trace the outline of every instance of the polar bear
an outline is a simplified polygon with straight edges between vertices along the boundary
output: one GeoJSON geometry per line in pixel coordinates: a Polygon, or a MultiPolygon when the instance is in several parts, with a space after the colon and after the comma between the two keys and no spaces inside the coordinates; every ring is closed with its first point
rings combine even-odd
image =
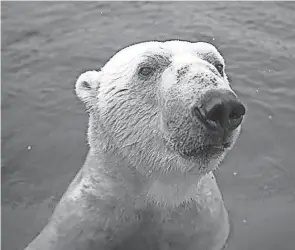
{"type": "Polygon", "coordinates": [[[31,250],[65,249],[138,250],[152,249],[157,250],[179,249],[184,250],[221,250],[225,244],[229,233],[228,215],[213,173],[224,157],[234,144],[240,132],[242,120],[245,114],[245,108],[231,88],[225,70],[225,61],[214,45],[204,42],[176,41],[154,41],[145,42],[129,46],[116,53],[100,70],[87,71],[79,76],[75,86],[76,94],[85,105],[89,116],[88,139],[90,148],[85,163],[63,196],[48,224],[26,249],[31,250]]]}

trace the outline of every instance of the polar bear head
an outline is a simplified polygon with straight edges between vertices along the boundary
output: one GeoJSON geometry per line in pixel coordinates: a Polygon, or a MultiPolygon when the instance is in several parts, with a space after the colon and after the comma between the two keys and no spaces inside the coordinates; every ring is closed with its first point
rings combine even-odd
{"type": "Polygon", "coordinates": [[[91,150],[105,150],[112,151],[126,160],[139,171],[145,174],[158,170],[164,173],[172,169],[182,172],[193,172],[206,173],[215,168],[234,144],[240,132],[241,125],[245,112],[245,108],[231,88],[225,70],[225,61],[217,49],[211,44],[203,42],[170,41],[164,42],[151,41],[137,44],[127,47],[116,53],[100,70],[88,71],[80,75],[75,88],[77,95],[85,104],[89,113],[89,122],[88,137],[91,150]]]}

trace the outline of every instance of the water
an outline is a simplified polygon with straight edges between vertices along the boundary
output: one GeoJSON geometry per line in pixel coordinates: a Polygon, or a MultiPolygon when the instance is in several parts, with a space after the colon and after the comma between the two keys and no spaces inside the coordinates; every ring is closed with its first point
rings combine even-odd
{"type": "Polygon", "coordinates": [[[2,131],[2,250],[22,249],[45,225],[56,203],[82,164],[87,150],[86,138],[87,116],[82,105],[73,94],[73,85],[77,76],[84,70],[101,67],[111,55],[124,46],[144,40],[184,39],[193,41],[202,40],[216,44],[227,60],[227,71],[231,78],[233,87],[247,106],[247,114],[242,133],[236,145],[216,174],[230,214],[232,230],[227,250],[293,250],[295,230],[295,168],[294,164],[295,118],[295,24],[295,3],[279,2],[250,3],[244,2],[198,2],[148,3],[134,2],[130,3],[76,2],[29,2],[23,3],[3,2],[2,7],[2,131]]]}

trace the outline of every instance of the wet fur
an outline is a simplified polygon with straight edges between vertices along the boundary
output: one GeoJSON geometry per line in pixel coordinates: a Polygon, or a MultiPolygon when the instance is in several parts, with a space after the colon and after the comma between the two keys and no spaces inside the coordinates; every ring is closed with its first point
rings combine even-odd
{"type": "Polygon", "coordinates": [[[88,140],[90,148],[85,164],[70,186],[57,207],[49,223],[27,249],[154,249],[183,249],[220,250],[226,241],[229,231],[229,225],[226,210],[212,171],[216,168],[233,145],[240,131],[240,127],[228,137],[231,147],[222,149],[217,154],[210,146],[217,143],[215,136],[205,128],[201,122],[193,119],[190,112],[192,105],[201,105],[201,101],[206,91],[213,89],[232,92],[225,72],[218,72],[215,66],[217,62],[225,65],[223,58],[213,45],[206,43],[193,43],[182,41],[150,42],[138,44],[125,48],[114,55],[101,70],[84,72],[78,79],[76,85],[77,96],[85,103],[89,116],[88,140]],[[139,69],[144,66],[155,68],[153,74],[147,78],[139,74],[139,69]]]}

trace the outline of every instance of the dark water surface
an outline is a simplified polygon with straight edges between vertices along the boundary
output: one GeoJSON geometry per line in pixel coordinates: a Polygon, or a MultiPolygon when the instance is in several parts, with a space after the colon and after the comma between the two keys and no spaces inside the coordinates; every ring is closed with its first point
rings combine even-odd
{"type": "Polygon", "coordinates": [[[2,250],[22,249],[45,225],[55,205],[82,164],[87,150],[86,137],[87,116],[82,105],[73,95],[73,85],[77,76],[84,70],[101,67],[111,55],[124,46],[144,40],[182,39],[195,41],[204,40],[219,46],[227,61],[227,71],[232,80],[232,85],[246,105],[248,111],[242,133],[235,147],[216,173],[229,211],[232,224],[232,231],[227,250],[294,250],[295,234],[295,166],[294,162],[295,118],[295,3],[280,2],[256,3],[237,2],[225,3],[215,2],[141,3],[63,2],[23,3],[3,2],[2,7],[2,76],[2,131],[2,250]]]}

